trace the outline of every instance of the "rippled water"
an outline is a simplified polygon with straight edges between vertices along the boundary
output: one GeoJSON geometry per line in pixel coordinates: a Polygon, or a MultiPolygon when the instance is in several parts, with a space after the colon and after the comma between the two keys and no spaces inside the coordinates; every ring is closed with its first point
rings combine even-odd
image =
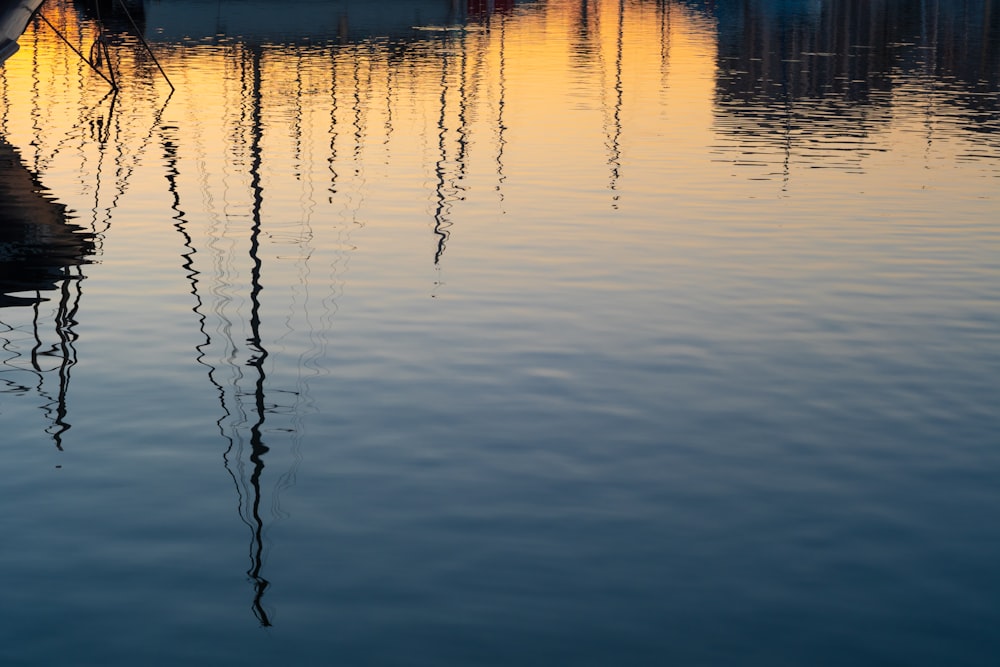
{"type": "Polygon", "coordinates": [[[1000,652],[1000,437],[1000,8],[991,0],[640,1],[553,0],[547,2],[130,0],[134,29],[120,5],[61,2],[46,3],[0,71],[0,425],[2,429],[0,663],[7,665],[729,665],[993,665],[1000,652]],[[119,84],[117,95],[55,32],[119,84]]]}

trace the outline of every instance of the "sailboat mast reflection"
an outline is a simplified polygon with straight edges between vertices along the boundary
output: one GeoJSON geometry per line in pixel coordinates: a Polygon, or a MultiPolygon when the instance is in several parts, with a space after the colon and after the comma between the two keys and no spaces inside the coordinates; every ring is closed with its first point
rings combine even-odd
{"type": "Polygon", "coordinates": [[[246,148],[249,158],[250,221],[249,232],[250,290],[249,336],[245,340],[250,356],[240,365],[236,358],[238,347],[232,337],[232,322],[222,310],[227,300],[214,304],[213,311],[221,321],[218,331],[225,337],[225,360],[233,364],[234,376],[227,381],[220,378],[219,368],[208,356],[214,342],[207,326],[208,317],[200,287],[205,275],[195,267],[196,246],[180,199],[177,126],[161,127],[161,144],[168,190],[171,194],[176,229],[183,239],[182,267],[186,273],[195,302],[194,309],[203,341],[197,345],[197,362],[208,368],[208,377],[217,394],[222,414],[216,423],[227,445],[223,455],[223,466],[233,481],[237,495],[240,520],[250,529],[249,564],[246,574],[253,586],[251,610],[263,628],[272,626],[271,617],[264,605],[264,596],[271,583],[263,576],[265,557],[265,523],[261,510],[263,494],[262,484],[268,447],[264,440],[264,428],[267,416],[265,363],[269,354],[263,342],[261,294],[263,290],[261,249],[264,191],[261,177],[263,132],[262,113],[262,47],[244,45],[239,56],[241,97],[244,101],[239,127],[248,129],[246,148]],[[246,475],[241,454],[244,441],[241,430],[249,421],[250,472],[246,475]],[[251,368],[252,389],[245,391],[239,387],[245,376],[239,366],[251,368]],[[245,412],[243,398],[251,397],[251,409],[245,412]]]}
{"type": "Polygon", "coordinates": [[[254,583],[253,610],[262,626],[270,626],[271,622],[261,602],[269,583],[261,574],[263,566],[263,521],[260,513],[261,493],[261,479],[264,469],[264,455],[270,450],[263,442],[262,429],[266,419],[264,362],[269,355],[261,340],[261,305],[260,296],[263,289],[261,278],[262,263],[260,255],[261,217],[263,198],[263,189],[261,183],[262,141],[261,50],[258,45],[250,49],[251,69],[250,111],[251,117],[250,171],[252,196],[250,245],[249,254],[252,265],[250,298],[251,302],[250,322],[251,336],[247,342],[254,352],[246,364],[255,370],[254,394],[254,414],[255,420],[250,429],[250,460],[253,465],[250,480],[253,495],[250,508],[253,532],[253,539],[251,547],[251,567],[247,573],[254,583]]]}
{"type": "Polygon", "coordinates": [[[450,228],[452,224],[448,217],[450,206],[445,191],[447,180],[446,176],[447,148],[446,140],[447,130],[446,122],[447,118],[448,82],[448,63],[451,57],[446,48],[442,46],[441,51],[442,55],[440,105],[439,116],[437,125],[438,133],[438,159],[435,165],[435,189],[434,226],[433,230],[438,239],[434,259],[435,266],[439,265],[446,248],[446,243],[450,236],[450,228]]]}
{"type": "Polygon", "coordinates": [[[614,86],[615,98],[612,116],[612,125],[613,129],[608,140],[610,154],[609,159],[610,174],[609,187],[612,193],[612,208],[617,209],[620,197],[618,186],[621,170],[621,152],[622,112],[624,91],[622,71],[623,67],[624,35],[624,16],[625,4],[624,0],[618,0],[618,9],[616,39],[615,72],[614,86]]]}
{"type": "Polygon", "coordinates": [[[42,376],[43,370],[38,361],[39,354],[55,357],[58,361],[56,371],[58,379],[56,396],[43,407],[53,423],[46,431],[52,436],[57,449],[62,450],[62,435],[71,427],[67,421],[68,411],[67,402],[71,368],[78,362],[74,343],[78,337],[74,329],[81,296],[80,283],[83,277],[78,264],[74,267],[67,267],[59,289],[59,297],[54,320],[57,342],[47,350],[40,350],[41,340],[38,334],[39,310],[40,302],[34,304],[35,317],[33,321],[36,340],[40,345],[32,349],[32,365],[38,374],[39,380],[38,390],[41,395],[46,396],[42,384],[42,376]]]}

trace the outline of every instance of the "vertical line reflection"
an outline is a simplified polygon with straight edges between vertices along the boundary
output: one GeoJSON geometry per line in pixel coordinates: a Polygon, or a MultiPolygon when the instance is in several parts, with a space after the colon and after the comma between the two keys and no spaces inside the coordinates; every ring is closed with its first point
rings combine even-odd
{"type": "Polygon", "coordinates": [[[269,355],[261,340],[261,294],[263,287],[261,279],[262,261],[260,257],[261,213],[263,201],[263,190],[261,182],[262,142],[262,56],[260,48],[251,48],[251,74],[252,78],[251,99],[250,187],[252,192],[251,227],[249,255],[251,260],[250,323],[251,336],[247,342],[255,352],[247,362],[256,372],[254,387],[255,420],[250,429],[250,460],[253,465],[250,481],[253,495],[250,509],[254,528],[251,549],[251,567],[248,573],[254,584],[253,610],[262,626],[270,626],[271,622],[263,605],[263,596],[270,583],[262,575],[264,546],[263,537],[264,524],[260,514],[261,492],[261,478],[265,467],[264,456],[270,449],[264,444],[262,430],[266,420],[265,389],[266,374],[263,365],[269,355]]]}
{"type": "Polygon", "coordinates": [[[613,194],[612,199],[612,208],[617,209],[620,196],[618,192],[618,184],[621,168],[621,149],[623,90],[623,78],[622,74],[623,64],[624,16],[625,0],[618,0],[618,11],[616,41],[615,79],[615,100],[613,114],[613,131],[609,141],[611,152],[609,162],[611,173],[609,187],[613,194]]]}

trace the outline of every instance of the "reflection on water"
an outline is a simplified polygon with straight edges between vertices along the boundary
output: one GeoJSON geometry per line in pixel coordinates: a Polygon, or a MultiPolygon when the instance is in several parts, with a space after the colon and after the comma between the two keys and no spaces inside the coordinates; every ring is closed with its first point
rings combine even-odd
{"type": "Polygon", "coordinates": [[[71,369],[75,362],[75,326],[81,297],[82,263],[94,250],[92,239],[78,226],[69,222],[64,206],[53,201],[44,191],[33,174],[24,166],[17,151],[3,140],[0,134],[0,228],[0,337],[3,351],[3,365],[0,369],[0,393],[20,394],[35,390],[43,400],[42,408],[50,425],[45,428],[60,449],[62,433],[67,430],[67,395],[71,369]],[[42,296],[47,292],[56,292],[54,297],[42,296]]]}
{"type": "Polygon", "coordinates": [[[866,156],[888,150],[881,138],[895,119],[907,115],[923,118],[928,145],[939,135],[959,129],[972,132],[966,151],[991,160],[1000,156],[996,133],[1000,126],[997,74],[1000,70],[1000,17],[991,0],[966,0],[959,2],[868,2],[774,3],[763,0],[744,3],[725,3],[718,8],[719,42],[716,100],[718,130],[724,138],[738,143],[735,164],[747,167],[781,167],[786,178],[790,160],[813,167],[863,170],[866,156]]]}
{"type": "Polygon", "coordinates": [[[0,570],[16,574],[10,600],[19,613],[1,632],[17,663],[51,664],[71,650],[87,664],[317,663],[335,658],[350,664],[696,664],[911,663],[981,664],[994,647],[979,627],[994,619],[996,530],[969,516],[1000,507],[994,483],[998,351],[996,231],[1000,17],[994,2],[580,0],[263,1],[48,2],[0,73],[0,417],[11,432],[0,491],[27,509],[6,528],[22,552],[0,551],[0,570]],[[48,632],[64,615],[82,619],[54,638],[48,632]]]}

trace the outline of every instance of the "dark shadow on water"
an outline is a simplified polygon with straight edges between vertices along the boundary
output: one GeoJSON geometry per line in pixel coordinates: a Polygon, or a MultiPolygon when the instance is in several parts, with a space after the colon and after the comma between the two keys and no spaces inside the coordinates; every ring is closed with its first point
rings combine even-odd
{"type": "Polygon", "coordinates": [[[41,295],[23,296],[18,293],[58,291],[67,279],[70,268],[84,263],[87,255],[94,254],[93,238],[81,228],[69,221],[65,206],[52,200],[33,174],[25,167],[17,150],[0,138],[0,241],[0,307],[32,304],[42,299],[41,295]]]}
{"type": "Polygon", "coordinates": [[[756,0],[720,1],[707,9],[717,20],[716,128],[723,137],[740,142],[743,149],[734,163],[749,166],[769,161],[768,154],[794,154],[799,162],[859,171],[865,155],[878,149],[871,137],[907,108],[912,112],[922,106],[948,116],[948,126],[933,131],[980,132],[991,153],[1000,154],[1000,94],[1000,4],[994,0],[878,0],[831,0],[823,2],[756,0]]]}
{"type": "Polygon", "coordinates": [[[23,321],[25,313],[9,318],[0,311],[0,338],[4,352],[0,369],[0,392],[21,393],[33,388],[44,400],[43,409],[50,424],[46,429],[58,448],[62,449],[62,434],[69,429],[67,399],[71,368],[76,362],[74,327],[81,297],[82,266],[95,251],[93,236],[69,221],[65,206],[54,201],[47,195],[35,175],[25,167],[17,150],[0,137],[0,309],[30,309],[30,332],[5,322],[15,319],[23,321]],[[54,308],[42,310],[41,304],[53,301],[54,308]],[[31,387],[21,378],[30,378],[31,387]],[[57,378],[53,387],[51,377],[57,378]]]}

